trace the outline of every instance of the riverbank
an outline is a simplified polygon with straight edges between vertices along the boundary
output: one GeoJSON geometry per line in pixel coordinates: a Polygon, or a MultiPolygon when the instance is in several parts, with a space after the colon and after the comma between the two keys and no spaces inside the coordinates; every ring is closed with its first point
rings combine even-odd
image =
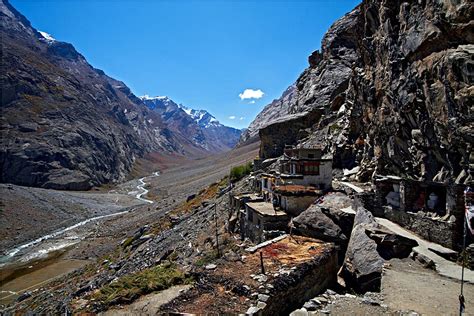
{"type": "Polygon", "coordinates": [[[12,238],[0,246],[0,251],[4,254],[13,248],[4,246],[23,244],[17,240],[22,240],[27,242],[61,228],[67,227],[64,223],[72,225],[79,220],[84,220],[87,215],[97,215],[101,212],[110,214],[125,207],[131,211],[121,215],[108,217],[101,220],[89,223],[80,227],[80,234],[83,234],[78,242],[65,249],[64,254],[57,260],[83,260],[95,262],[117,247],[127,236],[138,228],[153,223],[159,222],[162,217],[183,202],[189,196],[197,193],[210,184],[219,180],[228,174],[231,166],[241,164],[254,158],[257,154],[258,144],[253,145],[209,158],[189,161],[178,166],[163,170],[158,177],[153,176],[143,179],[146,183],[144,189],[150,191],[140,196],[145,199],[159,202],[152,204],[136,199],[136,195],[144,192],[136,187],[141,184],[138,179],[126,182],[111,188],[94,192],[70,192],[38,189],[12,186],[13,190],[8,188],[9,185],[1,185],[0,189],[13,191],[7,202],[4,206],[7,212],[1,214],[0,231],[5,232],[6,227],[14,227],[19,224],[25,232],[26,236],[22,235],[15,239],[18,234],[4,235],[7,239],[12,238]],[[69,206],[73,207],[74,198],[79,199],[81,208],[76,207],[76,211],[69,210],[69,206]],[[14,196],[28,196],[28,203],[21,202],[14,196]],[[42,218],[51,219],[51,225],[42,218]],[[30,216],[24,216],[23,212],[27,212],[30,216]]]}

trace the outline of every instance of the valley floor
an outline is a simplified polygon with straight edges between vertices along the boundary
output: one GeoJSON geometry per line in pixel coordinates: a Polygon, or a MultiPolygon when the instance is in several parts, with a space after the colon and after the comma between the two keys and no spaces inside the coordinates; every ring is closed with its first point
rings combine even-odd
{"type": "MultiPolygon", "coordinates": [[[[214,157],[179,163],[161,171],[159,177],[149,176],[144,179],[148,192],[143,198],[155,201],[151,203],[134,198],[141,192],[137,187],[141,183],[136,179],[106,190],[102,189],[96,192],[64,192],[45,190],[42,195],[35,189],[4,185],[2,189],[10,194],[2,206],[0,229],[8,238],[18,236],[15,230],[7,233],[6,229],[31,221],[28,234],[15,239],[22,243],[76,222],[88,217],[106,214],[126,209],[128,213],[106,218],[81,226],[74,234],[82,236],[78,242],[60,251],[52,252],[49,258],[15,265],[2,269],[1,297],[7,297],[0,304],[10,303],[19,296],[24,289],[42,288],[33,295],[33,301],[27,300],[19,304],[21,312],[42,304],[37,310],[49,311],[64,303],[63,297],[72,296],[75,310],[94,307],[94,300],[89,295],[83,296],[73,293],[95,282],[110,284],[109,277],[116,278],[153,265],[167,255],[167,250],[173,249],[183,269],[187,271],[194,265],[199,273],[215,283],[197,285],[206,293],[221,293],[209,298],[216,307],[213,311],[225,310],[237,302],[243,313],[249,303],[243,296],[236,300],[237,295],[220,287],[221,279],[212,277],[222,266],[231,261],[233,251],[227,250],[226,255],[217,264],[217,270],[207,270],[206,264],[212,262],[213,241],[211,237],[214,223],[212,203],[223,205],[227,200],[225,195],[207,202],[201,198],[189,205],[190,211],[176,215],[177,222],[167,231],[154,231],[157,223],[166,222],[172,217],[166,214],[177,209],[191,195],[197,194],[211,184],[219,181],[228,174],[230,167],[253,159],[257,153],[257,143],[249,147],[214,157]],[[126,257],[114,258],[110,254],[117,250],[117,246],[148,225],[153,225],[147,233],[142,232],[133,240],[140,241],[136,246],[121,246],[126,257]],[[61,206],[60,200],[66,196],[71,200],[80,198],[89,202],[79,212],[68,211],[67,205],[61,206]],[[29,208],[12,202],[18,192],[27,197],[36,196],[38,206],[29,208]],[[47,285],[49,281],[61,275],[91,262],[94,264],[47,285]],[[53,213],[54,208],[60,208],[58,218],[43,222],[40,217],[53,213]],[[54,202],[51,209],[42,210],[41,203],[50,203],[54,202]],[[146,239],[147,234],[156,234],[150,239],[146,239]]],[[[329,304],[315,311],[296,315],[382,315],[409,315],[413,312],[429,315],[455,315],[458,311],[459,281],[446,278],[410,259],[392,259],[384,268],[381,293],[373,294],[374,300],[348,294],[328,294],[329,304]]],[[[186,311],[186,306],[194,304],[192,290],[187,284],[180,284],[163,291],[144,295],[131,304],[114,304],[105,315],[153,314],[162,311],[186,311]],[[176,298],[186,291],[190,291],[188,303],[176,298]]],[[[466,315],[473,315],[474,284],[465,284],[466,315]]],[[[225,249],[239,248],[239,238],[221,232],[225,249]]],[[[0,251],[4,252],[19,243],[2,240],[0,251]]],[[[15,306],[8,311],[18,311],[15,306]]],[[[147,166],[148,170],[153,170],[154,166],[147,166]]],[[[222,205],[219,212],[224,216],[222,205]]]]}
{"type": "MultiPolygon", "coordinates": [[[[27,276],[40,269],[45,269],[45,260],[52,264],[68,260],[93,261],[111,251],[125,238],[139,227],[155,222],[165,214],[173,209],[190,195],[196,194],[205,187],[229,174],[231,166],[243,164],[257,156],[258,143],[210,157],[195,160],[175,159],[175,163],[170,163],[168,158],[168,168],[161,171],[159,177],[152,176],[152,171],[145,180],[148,192],[144,197],[155,202],[151,204],[137,198],[139,179],[132,180],[112,188],[103,188],[90,192],[75,192],[38,189],[5,184],[0,185],[2,200],[0,216],[0,253],[4,264],[0,266],[0,304],[7,303],[16,298],[21,291],[13,295],[5,285],[18,289],[15,279],[27,276]],[[42,243],[35,245],[37,253],[43,255],[31,259],[31,248],[26,249],[23,255],[5,264],[8,259],[5,255],[15,247],[90,218],[127,211],[117,216],[112,216],[88,223],[55,238],[50,239],[47,246],[42,243]],[[47,252],[57,246],[61,248],[57,251],[47,252]]],[[[164,165],[150,163],[141,170],[155,170],[164,165]]],[[[29,283],[23,280],[24,285],[23,289],[29,289],[38,282],[33,277],[29,283]]],[[[72,270],[67,268],[58,271],[57,276],[72,270]]]]}

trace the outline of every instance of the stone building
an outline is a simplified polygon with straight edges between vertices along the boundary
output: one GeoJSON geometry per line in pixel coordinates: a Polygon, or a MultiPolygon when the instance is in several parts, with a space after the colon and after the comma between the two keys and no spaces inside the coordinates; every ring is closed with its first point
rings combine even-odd
{"type": "Polygon", "coordinates": [[[266,202],[272,202],[274,197],[274,191],[275,187],[279,184],[280,180],[280,179],[279,175],[275,174],[271,174],[265,173],[260,175],[260,179],[261,183],[260,187],[263,198],[266,202]]]}
{"type": "Polygon", "coordinates": [[[275,199],[274,204],[278,205],[279,208],[287,213],[292,216],[297,216],[305,210],[319,198],[323,195],[322,191],[310,186],[292,185],[282,185],[275,187],[274,192],[275,199]]]}
{"type": "Polygon", "coordinates": [[[265,235],[270,234],[274,231],[286,231],[288,227],[289,218],[288,214],[274,207],[272,203],[264,202],[247,202],[245,205],[245,213],[242,213],[241,227],[240,227],[242,236],[246,237],[257,243],[261,242],[267,239],[265,235]]]}
{"type": "Polygon", "coordinates": [[[255,193],[247,192],[248,193],[237,194],[239,195],[230,194],[230,199],[229,203],[230,209],[230,213],[228,225],[228,231],[232,232],[236,231],[236,223],[239,229],[242,240],[246,238],[247,216],[245,204],[248,202],[263,202],[263,198],[255,193]]]}
{"type": "Polygon", "coordinates": [[[332,158],[322,158],[322,149],[319,147],[300,147],[286,146],[283,157],[280,161],[280,175],[281,181],[287,184],[291,184],[309,186],[313,186],[319,189],[326,190],[331,189],[332,185],[332,158]]]}
{"type": "Polygon", "coordinates": [[[435,242],[452,249],[458,249],[461,243],[463,228],[465,208],[464,205],[464,186],[453,184],[425,181],[419,181],[392,176],[378,177],[375,181],[375,193],[373,209],[374,213],[387,218],[416,233],[427,240],[435,242]]]}
{"type": "Polygon", "coordinates": [[[257,194],[246,194],[239,196],[231,197],[231,207],[238,216],[238,222],[240,227],[241,239],[248,238],[255,242],[260,242],[281,231],[287,231],[290,218],[298,215],[305,210],[321,196],[332,187],[332,159],[322,157],[322,150],[318,147],[301,147],[285,146],[283,157],[277,158],[260,159],[254,166],[258,166],[250,177],[252,185],[257,194]]]}

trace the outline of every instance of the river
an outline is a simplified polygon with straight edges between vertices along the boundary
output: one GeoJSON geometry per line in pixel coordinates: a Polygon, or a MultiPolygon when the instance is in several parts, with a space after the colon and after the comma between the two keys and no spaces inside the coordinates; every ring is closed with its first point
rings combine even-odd
{"type": "MultiPolygon", "coordinates": [[[[6,251],[4,256],[0,256],[0,269],[2,273],[0,292],[0,303],[10,302],[23,292],[27,290],[32,290],[63,274],[71,272],[76,269],[85,265],[89,261],[79,260],[64,260],[60,258],[64,250],[75,245],[83,240],[92,233],[94,226],[86,229],[86,225],[105,219],[126,214],[136,209],[131,209],[114,213],[92,217],[69,226],[47,234],[29,242],[16,246],[11,249],[6,251]],[[4,276],[10,279],[4,280],[4,276]]],[[[151,204],[155,202],[143,197],[149,192],[145,187],[147,178],[160,176],[158,172],[154,172],[152,175],[138,179],[136,190],[127,192],[140,201],[151,204]]]]}

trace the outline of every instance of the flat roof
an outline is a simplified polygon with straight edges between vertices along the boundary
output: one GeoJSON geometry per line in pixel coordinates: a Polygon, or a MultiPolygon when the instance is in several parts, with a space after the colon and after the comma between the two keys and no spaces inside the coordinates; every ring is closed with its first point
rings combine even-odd
{"type": "Polygon", "coordinates": [[[256,200],[263,199],[263,197],[255,193],[245,193],[243,194],[235,195],[234,198],[240,200],[243,198],[249,198],[251,200],[256,200]]]}
{"type": "Polygon", "coordinates": [[[262,215],[267,216],[288,216],[285,212],[277,210],[275,210],[272,203],[266,202],[250,202],[246,203],[246,205],[253,210],[262,215]]]}
{"type": "Polygon", "coordinates": [[[274,191],[281,194],[286,195],[303,195],[303,196],[307,195],[314,196],[318,195],[322,195],[322,191],[317,189],[317,188],[311,186],[295,185],[281,185],[276,187],[274,191]]]}

